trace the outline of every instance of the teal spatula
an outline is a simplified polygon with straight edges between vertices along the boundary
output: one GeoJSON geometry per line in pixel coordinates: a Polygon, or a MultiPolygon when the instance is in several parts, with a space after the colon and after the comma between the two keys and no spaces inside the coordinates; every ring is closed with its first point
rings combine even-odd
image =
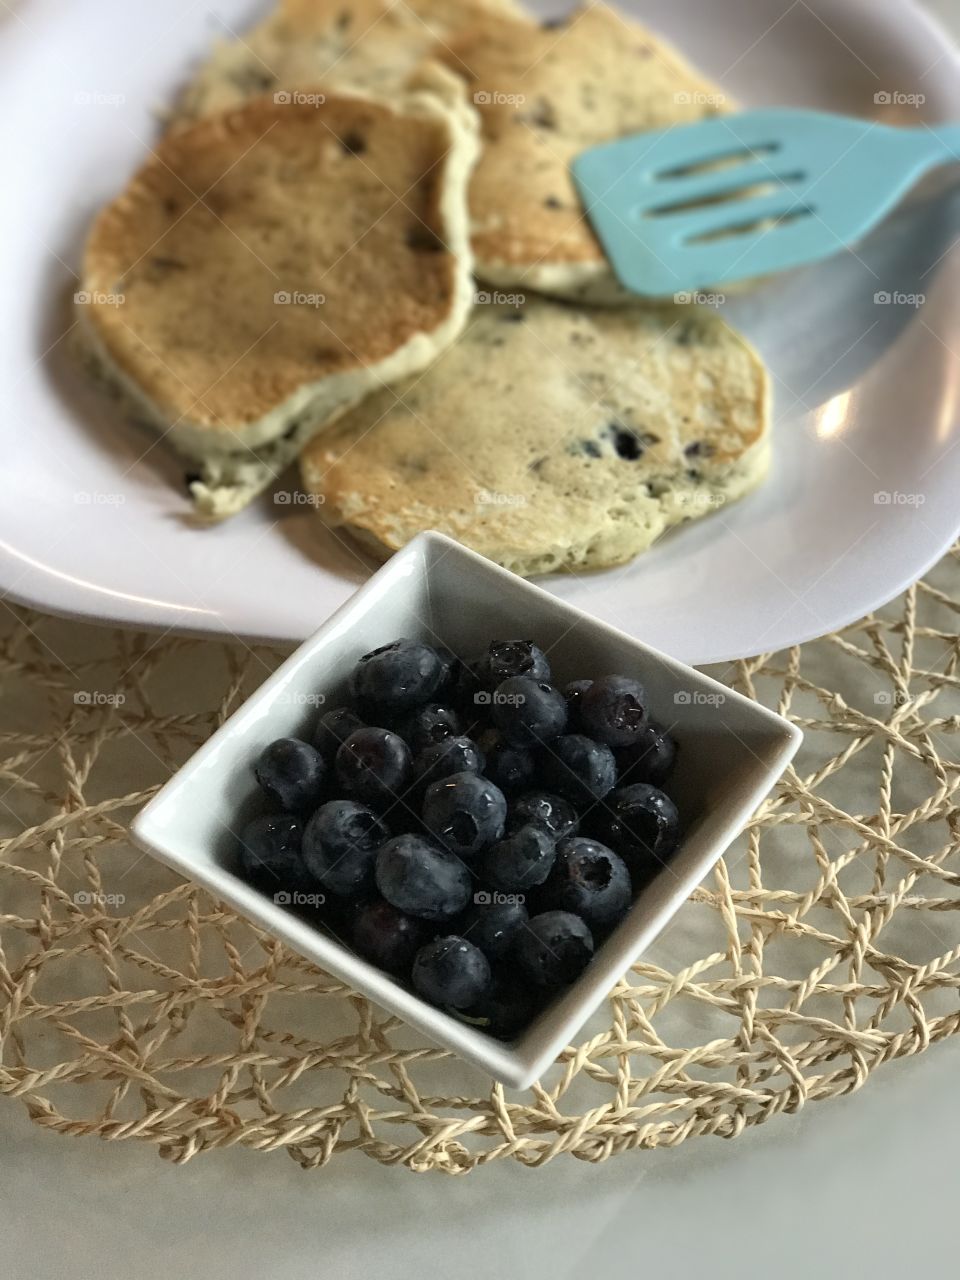
{"type": "Polygon", "coordinates": [[[712,118],[700,123],[630,136],[583,151],[573,162],[572,172],[594,229],[621,284],[638,295],[658,297],[756,277],[820,260],[857,241],[873,227],[929,168],[960,160],[960,125],[906,129],[805,110],[773,109],[712,118]]]}

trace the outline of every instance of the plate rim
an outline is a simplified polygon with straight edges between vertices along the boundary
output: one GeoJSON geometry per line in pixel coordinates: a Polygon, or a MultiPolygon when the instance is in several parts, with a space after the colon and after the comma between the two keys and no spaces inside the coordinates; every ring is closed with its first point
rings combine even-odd
{"type": "MultiPolygon", "coordinates": [[[[0,601],[69,620],[123,628],[174,633],[200,638],[233,639],[271,645],[297,644],[304,638],[302,627],[294,635],[292,626],[261,630],[233,625],[221,608],[208,609],[205,622],[196,621],[189,606],[158,601],[89,582],[35,561],[0,538],[0,601]],[[101,605],[98,596],[111,602],[101,605]]],[[[921,558],[921,568],[898,576],[859,599],[855,607],[832,610],[838,620],[825,632],[815,624],[792,628],[790,641],[776,641],[758,652],[773,652],[799,645],[852,625],[891,602],[925,576],[941,561],[960,536],[960,507],[952,527],[921,558]]],[[[907,23],[921,25],[937,45],[949,67],[960,73],[960,45],[938,16],[914,0],[872,0],[868,10],[860,0],[815,0],[814,17],[821,11],[843,13],[875,27],[880,23],[893,35],[907,23]]],[[[706,657],[693,656],[691,665],[723,663],[756,656],[756,652],[744,653],[742,643],[730,652],[714,650],[706,657]]],[[[27,34],[12,20],[0,27],[0,59],[27,34]]],[[[338,605],[325,606],[313,625],[319,625],[338,605]]],[[[949,250],[949,257],[960,253],[960,243],[949,250]]],[[[589,601],[579,604],[589,610],[589,601]]]]}

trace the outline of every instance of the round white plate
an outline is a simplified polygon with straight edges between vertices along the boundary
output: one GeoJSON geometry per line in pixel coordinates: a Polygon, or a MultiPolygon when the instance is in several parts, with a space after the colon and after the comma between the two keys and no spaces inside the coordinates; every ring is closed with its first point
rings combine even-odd
{"type": "MultiPolygon", "coordinates": [[[[291,640],[304,638],[368,576],[371,563],[346,540],[324,533],[306,506],[276,504],[271,496],[219,528],[191,526],[180,465],[156,439],[126,420],[75,369],[64,337],[84,233],[98,205],[115,193],[144,156],[158,128],[153,114],[216,35],[242,28],[259,10],[251,0],[217,0],[215,17],[195,0],[103,0],[84,6],[65,0],[24,0],[13,12],[0,10],[0,132],[7,188],[0,212],[0,422],[5,435],[0,483],[0,588],[8,600],[103,621],[291,640]]],[[[851,622],[901,591],[944,553],[960,527],[960,301],[960,204],[942,180],[921,192],[855,251],[725,301],[724,312],[759,345],[775,376],[775,459],[771,476],[757,494],[671,534],[631,566],[597,574],[544,579],[547,589],[681,659],[702,664],[779,648],[851,622]]],[[[793,104],[834,109],[904,125],[960,118],[960,60],[944,35],[908,0],[632,0],[624,5],[671,38],[745,104],[793,104]]]]}

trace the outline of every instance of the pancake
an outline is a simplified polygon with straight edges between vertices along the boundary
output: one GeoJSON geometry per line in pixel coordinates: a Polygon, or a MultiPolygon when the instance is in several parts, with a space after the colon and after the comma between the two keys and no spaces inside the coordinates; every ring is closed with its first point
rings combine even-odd
{"type": "Polygon", "coordinates": [[[564,22],[539,26],[499,15],[487,17],[435,49],[435,56],[463,80],[466,95],[481,115],[483,151],[471,181],[469,199],[477,275],[487,282],[508,289],[532,289],[565,298],[601,303],[628,303],[635,300],[618,285],[585,215],[569,174],[570,161],[584,148],[627,135],[690,122],[732,107],[720,87],[700,75],[674,49],[640,25],[599,3],[574,11],[564,22]]]}
{"type": "Polygon", "coordinates": [[[398,90],[436,41],[446,41],[461,28],[490,13],[520,14],[510,0],[351,0],[281,0],[274,12],[242,37],[220,42],[182,95],[174,111],[175,126],[240,105],[250,97],[269,91],[311,88],[322,80],[329,86],[388,95],[398,90]]]}
{"type": "Polygon", "coordinates": [[[472,296],[465,200],[466,179],[476,154],[474,117],[450,91],[450,77],[436,68],[423,76],[424,88],[387,101],[318,93],[277,101],[270,95],[166,137],[122,194],[100,213],[90,235],[84,261],[80,315],[85,343],[98,366],[183,455],[201,464],[191,490],[201,512],[214,518],[234,513],[270,482],[311,436],[374,389],[420,370],[457,337],[469,311],[472,296]]]}
{"type": "Polygon", "coordinates": [[[767,370],[754,350],[712,311],[688,306],[592,309],[539,299],[516,306],[491,301],[476,307],[464,335],[424,373],[367,400],[306,448],[301,459],[302,478],[327,525],[344,528],[384,557],[427,528],[439,530],[522,576],[611,566],[631,560],[671,526],[718,510],[759,484],[768,465],[770,398],[767,370]]]}

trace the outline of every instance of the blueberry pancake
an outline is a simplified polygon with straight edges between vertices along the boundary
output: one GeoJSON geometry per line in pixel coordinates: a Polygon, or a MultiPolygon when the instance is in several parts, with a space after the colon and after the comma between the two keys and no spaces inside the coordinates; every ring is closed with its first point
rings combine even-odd
{"type": "Polygon", "coordinates": [[[369,392],[422,368],[457,337],[470,310],[471,290],[465,191],[476,150],[475,122],[442,68],[433,67],[422,78],[430,90],[399,95],[392,102],[330,94],[321,102],[277,102],[269,95],[165,137],[122,194],[97,217],[86,248],[82,287],[93,301],[78,308],[84,345],[94,364],[191,463],[191,491],[201,513],[214,518],[233,514],[273,480],[309,437],[369,392]]]}
{"type": "Polygon", "coordinates": [[[712,311],[685,306],[584,309],[540,298],[521,306],[487,303],[476,308],[462,337],[425,372],[367,400],[307,447],[300,460],[304,483],[320,500],[318,508],[327,524],[342,526],[384,557],[423,529],[438,529],[521,575],[612,566],[632,559],[672,525],[715,511],[754,488],[766,473],[769,449],[769,384],[765,367],[753,349],[712,311]]]}
{"type": "Polygon", "coordinates": [[[520,14],[510,0],[350,0],[281,0],[273,12],[243,37],[221,42],[182,95],[173,115],[177,124],[238,106],[250,97],[266,92],[313,88],[322,79],[328,86],[385,94],[397,91],[435,42],[446,42],[462,27],[489,13],[520,14]]]}
{"type": "Polygon", "coordinates": [[[618,286],[587,220],[569,174],[569,163],[584,148],[625,135],[690,122],[730,106],[720,89],[694,70],[674,50],[637,23],[598,3],[575,11],[565,21],[538,26],[527,21],[488,16],[436,48],[434,55],[464,80],[466,96],[480,111],[483,151],[470,185],[470,209],[477,274],[496,286],[535,289],[552,295],[593,302],[628,302],[632,299],[618,286]]]}

